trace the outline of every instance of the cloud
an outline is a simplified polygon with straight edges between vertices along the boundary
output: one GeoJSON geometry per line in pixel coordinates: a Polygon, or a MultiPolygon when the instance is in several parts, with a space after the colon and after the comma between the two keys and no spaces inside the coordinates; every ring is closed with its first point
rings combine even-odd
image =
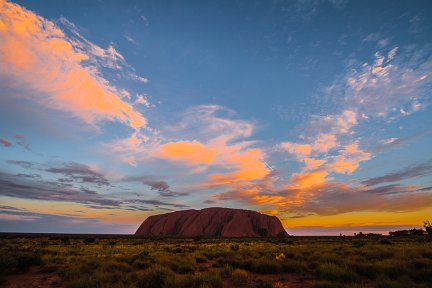
{"type": "Polygon", "coordinates": [[[225,107],[217,105],[200,105],[198,106],[190,107],[183,113],[181,121],[170,127],[165,127],[167,132],[173,131],[177,132],[180,130],[185,133],[186,139],[196,139],[205,142],[216,139],[220,141],[227,142],[249,137],[251,136],[254,128],[254,124],[248,121],[238,119],[234,119],[236,112],[225,107]],[[188,132],[189,133],[194,133],[188,137],[188,132]]]}
{"type": "Polygon", "coordinates": [[[340,154],[333,157],[329,157],[334,161],[326,166],[329,171],[333,171],[339,173],[345,173],[350,174],[356,170],[357,170],[361,162],[368,160],[372,157],[371,153],[359,149],[357,140],[355,142],[345,146],[340,150],[340,154]]]}
{"type": "MultiPolygon", "coordinates": [[[[235,149],[228,154],[219,155],[220,159],[219,165],[232,166],[236,171],[225,173],[215,173],[208,176],[209,182],[202,185],[209,185],[209,186],[230,184],[243,181],[247,181],[264,178],[270,171],[267,167],[264,161],[264,156],[261,149],[257,148],[249,149],[242,151],[235,149]]],[[[226,148],[234,148],[232,147],[221,147],[222,152],[226,148]]]]}
{"type": "Polygon", "coordinates": [[[264,161],[265,156],[263,149],[251,147],[257,143],[253,141],[245,141],[244,139],[251,136],[254,128],[254,124],[245,120],[235,119],[235,111],[217,105],[202,105],[187,109],[179,119],[160,128],[164,133],[163,137],[141,138],[141,132],[134,133],[131,137],[113,142],[106,145],[110,151],[115,152],[122,161],[134,165],[139,162],[160,159],[166,160],[181,165],[186,165],[192,174],[200,174],[208,171],[208,177],[203,181],[195,186],[210,186],[225,185],[240,181],[247,181],[261,178],[270,172],[264,161]]]}
{"type": "Polygon", "coordinates": [[[389,139],[382,140],[380,145],[373,147],[373,150],[379,152],[392,148],[404,145],[408,143],[424,136],[432,132],[432,129],[428,129],[422,130],[407,136],[398,138],[393,137],[389,139]]]}
{"type": "Polygon", "coordinates": [[[315,159],[311,158],[305,158],[303,160],[306,165],[307,166],[303,169],[306,171],[314,170],[323,165],[326,161],[326,160],[315,159]]]}
{"type": "Polygon", "coordinates": [[[358,113],[354,110],[347,108],[340,113],[331,115],[317,116],[312,116],[309,124],[311,128],[315,131],[319,131],[319,133],[326,135],[330,135],[335,136],[341,134],[345,134],[350,132],[352,128],[358,124],[358,113]]]}
{"type": "Polygon", "coordinates": [[[12,145],[12,143],[6,139],[0,138],[0,143],[3,144],[4,147],[11,147],[12,145]]]}
{"type": "Polygon", "coordinates": [[[111,233],[130,234],[137,230],[136,224],[110,223],[100,219],[89,217],[83,217],[78,215],[58,214],[54,215],[52,214],[35,212],[23,209],[19,211],[7,210],[0,209],[0,230],[3,232],[16,232],[29,233],[29,232],[40,233],[111,233]],[[29,225],[29,221],[32,223],[29,225]]]}
{"type": "Polygon", "coordinates": [[[113,206],[118,207],[122,202],[113,199],[109,199],[99,194],[93,194],[93,195],[71,188],[66,188],[59,186],[54,183],[48,182],[33,181],[32,179],[28,179],[19,175],[13,175],[5,173],[0,173],[0,195],[5,196],[18,198],[31,199],[57,201],[66,201],[87,204],[93,204],[107,206],[113,206]]]}
{"type": "MultiPolygon", "coordinates": [[[[14,198],[53,201],[69,202],[82,204],[90,208],[97,209],[115,209],[120,210],[149,211],[155,208],[161,209],[166,207],[185,208],[190,206],[177,203],[171,203],[153,199],[149,199],[135,198],[139,194],[134,193],[134,197],[128,197],[125,194],[121,199],[112,195],[101,194],[97,191],[81,186],[79,189],[72,186],[65,187],[61,182],[51,181],[35,181],[35,179],[29,178],[2,172],[0,172],[0,196],[12,197],[14,198]],[[151,205],[154,207],[147,207],[151,205]]],[[[67,169],[66,174],[74,176],[78,173],[82,173],[74,171],[77,169],[67,169]]]]}
{"type": "Polygon", "coordinates": [[[102,174],[91,169],[89,166],[72,162],[68,162],[70,163],[65,163],[61,166],[57,167],[51,167],[45,170],[46,171],[52,173],[61,174],[71,181],[78,181],[82,183],[90,183],[95,184],[99,186],[110,186],[110,183],[102,174]]]}
{"type": "Polygon", "coordinates": [[[159,180],[155,180],[150,178],[146,178],[148,179],[143,179],[143,183],[149,186],[152,190],[156,190],[161,196],[165,197],[184,196],[188,195],[188,193],[184,193],[171,191],[170,187],[167,182],[159,180]]]}
{"type": "Polygon", "coordinates": [[[88,41],[75,30],[73,35],[69,36],[55,24],[18,5],[5,1],[0,1],[0,13],[1,17],[0,28],[0,61],[2,68],[0,72],[0,81],[3,88],[18,89],[22,93],[13,93],[14,97],[18,95],[46,107],[63,111],[95,127],[98,122],[107,120],[120,122],[136,129],[146,126],[146,119],[129,103],[122,99],[119,89],[110,84],[108,80],[102,76],[100,67],[109,67],[115,69],[123,69],[119,63],[124,64],[124,58],[111,46],[106,49],[101,48],[88,41]]]}
{"type": "Polygon", "coordinates": [[[127,177],[121,180],[124,181],[129,182],[133,182],[137,181],[142,183],[150,187],[151,190],[154,190],[158,192],[160,196],[165,197],[166,197],[186,196],[190,194],[183,192],[175,192],[171,190],[169,185],[166,181],[155,179],[154,177],[146,176],[134,176],[130,177],[127,177]]]}
{"type": "Polygon", "coordinates": [[[432,159],[423,163],[412,165],[396,172],[392,172],[382,176],[366,179],[361,181],[362,185],[372,186],[383,183],[395,182],[412,178],[419,177],[427,176],[432,174],[432,159]]]}
{"type": "Polygon", "coordinates": [[[202,144],[197,141],[180,141],[178,142],[172,142],[161,145],[159,154],[158,156],[162,158],[171,160],[176,161],[182,161],[186,163],[191,165],[204,164],[211,164],[214,160],[216,153],[213,149],[209,148],[202,144]]]}
{"type": "Polygon", "coordinates": [[[20,160],[7,160],[6,162],[10,164],[18,165],[19,166],[23,168],[31,168],[34,164],[33,162],[20,160]]]}
{"type": "Polygon", "coordinates": [[[332,179],[327,177],[328,176],[328,172],[324,170],[314,170],[316,171],[312,171],[304,173],[294,173],[290,181],[290,182],[294,188],[299,189],[304,189],[313,187],[321,185],[328,181],[332,179]]]}
{"type": "Polygon", "coordinates": [[[132,203],[141,203],[150,205],[154,205],[154,206],[159,208],[161,206],[169,206],[177,208],[187,208],[191,207],[183,204],[173,203],[169,203],[158,200],[149,200],[137,199],[133,199],[131,200],[125,200],[125,202],[132,203]]]}
{"type": "Polygon", "coordinates": [[[426,191],[432,191],[432,186],[428,187],[426,187],[415,190],[421,192],[426,191]]]}
{"type": "Polygon", "coordinates": [[[309,157],[312,152],[312,146],[308,144],[298,144],[290,142],[285,142],[280,144],[281,148],[282,148],[288,152],[299,157],[309,157]]]}
{"type": "MultiPolygon", "coordinates": [[[[422,56],[417,54],[409,55],[408,52],[398,58],[398,47],[394,47],[386,55],[379,52],[375,52],[375,59],[374,63],[364,63],[360,68],[352,69],[350,73],[338,84],[342,86],[343,100],[346,106],[351,107],[356,110],[358,114],[363,114],[374,117],[387,117],[395,111],[406,111],[405,115],[418,111],[422,107],[421,100],[425,94],[424,88],[429,81],[431,75],[430,66],[432,63],[431,59],[424,60],[422,56]],[[418,61],[422,58],[422,62],[418,61]]],[[[404,116],[403,112],[396,116],[404,116]]]]}
{"type": "MultiPolygon", "coordinates": [[[[358,67],[351,67],[350,71],[339,80],[325,89],[335,101],[340,112],[327,115],[312,115],[308,123],[303,128],[304,133],[298,137],[302,140],[298,142],[289,141],[281,143],[279,147],[291,154],[295,155],[296,160],[305,164],[301,172],[294,173],[290,181],[306,180],[301,186],[310,187],[311,184],[320,185],[334,178],[326,176],[334,174],[351,174],[360,167],[360,163],[368,160],[373,157],[372,151],[366,151],[360,148],[361,144],[359,138],[355,137],[357,129],[360,129],[361,125],[373,118],[380,120],[407,116],[422,109],[426,106],[422,102],[431,73],[430,68],[432,64],[431,59],[422,57],[406,50],[401,56],[399,47],[395,47],[384,53],[380,51],[376,52],[372,63],[364,63],[358,67]]],[[[387,147],[404,143],[407,139],[393,139],[392,141],[385,143],[373,152],[377,152],[387,147]]],[[[377,35],[370,34],[365,41],[372,41],[377,35]]],[[[292,182],[294,186],[300,184],[292,182]]]]}
{"type": "Polygon", "coordinates": [[[301,214],[312,213],[323,216],[334,215],[356,211],[393,212],[402,212],[415,211],[422,208],[426,208],[432,206],[432,194],[418,190],[418,186],[414,185],[388,185],[371,189],[364,186],[352,186],[345,183],[334,182],[326,183],[323,179],[325,172],[317,172],[314,179],[309,179],[309,175],[299,175],[294,178],[301,184],[306,183],[299,189],[292,187],[282,187],[278,188],[271,185],[262,185],[252,184],[240,186],[235,189],[213,195],[211,199],[215,199],[219,201],[237,201],[246,205],[272,207],[280,213],[284,212],[301,214]],[[316,181],[320,185],[311,185],[308,183],[316,181]]]}
{"type": "Polygon", "coordinates": [[[136,98],[135,104],[138,105],[140,104],[141,105],[145,106],[147,108],[151,108],[155,107],[149,100],[149,99],[148,95],[144,95],[138,94],[136,98]]]}

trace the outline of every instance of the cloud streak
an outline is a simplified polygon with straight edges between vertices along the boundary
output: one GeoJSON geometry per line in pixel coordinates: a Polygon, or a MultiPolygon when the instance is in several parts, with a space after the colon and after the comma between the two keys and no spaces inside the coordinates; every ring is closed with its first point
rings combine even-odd
{"type": "Polygon", "coordinates": [[[88,183],[95,184],[98,186],[110,186],[110,183],[102,174],[91,169],[89,166],[72,162],[68,162],[70,163],[65,163],[61,166],[57,167],[50,167],[44,171],[57,174],[62,174],[67,180],[71,181],[78,181],[82,183],[88,183]]]}
{"type": "Polygon", "coordinates": [[[368,186],[372,186],[384,183],[390,183],[417,177],[421,177],[429,175],[432,175],[432,159],[423,163],[418,164],[410,166],[398,171],[389,173],[385,175],[362,180],[361,183],[368,186]]]}

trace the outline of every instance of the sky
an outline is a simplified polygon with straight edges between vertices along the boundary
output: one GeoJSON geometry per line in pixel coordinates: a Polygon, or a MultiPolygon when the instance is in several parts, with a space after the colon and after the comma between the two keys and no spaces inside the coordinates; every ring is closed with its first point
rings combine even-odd
{"type": "Polygon", "coordinates": [[[301,0],[295,1],[15,1],[0,0],[0,232],[133,233],[147,216],[179,210],[224,207],[250,209],[277,216],[291,235],[332,235],[374,232],[379,233],[422,226],[424,220],[432,219],[432,2],[428,0],[400,1],[301,0]]]}

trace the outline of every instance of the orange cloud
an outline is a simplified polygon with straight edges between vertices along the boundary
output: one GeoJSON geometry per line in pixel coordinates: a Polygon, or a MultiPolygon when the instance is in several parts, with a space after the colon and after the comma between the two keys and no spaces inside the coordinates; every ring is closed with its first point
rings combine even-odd
{"type": "Polygon", "coordinates": [[[256,149],[249,149],[243,152],[238,152],[228,155],[224,155],[223,160],[227,165],[233,165],[236,171],[228,173],[218,173],[210,175],[208,178],[211,182],[205,185],[221,185],[239,182],[240,181],[246,181],[263,178],[270,172],[263,161],[263,155],[261,149],[254,148],[256,149]]]}
{"type": "Polygon", "coordinates": [[[359,165],[358,162],[348,159],[344,156],[336,156],[334,162],[328,165],[328,168],[335,172],[340,173],[346,173],[350,174],[357,169],[359,165]]]}
{"type": "Polygon", "coordinates": [[[105,120],[118,121],[126,124],[133,128],[137,129],[146,125],[146,120],[139,112],[135,111],[132,105],[122,100],[120,93],[117,89],[109,84],[107,80],[102,77],[96,66],[88,65],[84,66],[81,62],[89,59],[89,55],[79,49],[75,49],[74,42],[67,37],[54,23],[39,16],[25,9],[18,5],[0,0],[0,42],[0,62],[1,66],[0,77],[12,82],[15,86],[31,91],[28,97],[47,107],[64,111],[94,126],[97,122],[105,120]]]}
{"type": "Polygon", "coordinates": [[[180,141],[178,142],[172,142],[162,145],[158,154],[159,157],[164,158],[170,160],[178,161],[182,161],[190,165],[206,164],[210,164],[213,162],[216,155],[216,151],[204,145],[197,141],[180,141]]]}
{"type": "Polygon", "coordinates": [[[324,170],[314,170],[316,171],[301,173],[296,173],[292,175],[291,181],[293,188],[302,189],[309,188],[320,185],[325,183],[327,181],[332,179],[330,178],[326,178],[328,174],[328,172],[324,170]]]}
{"type": "Polygon", "coordinates": [[[336,138],[334,135],[330,134],[319,134],[317,138],[313,144],[312,147],[313,150],[319,152],[327,152],[331,149],[337,146],[336,138]]]}
{"type": "Polygon", "coordinates": [[[282,148],[289,152],[289,153],[302,157],[306,157],[310,155],[312,151],[312,146],[308,144],[298,144],[289,142],[285,142],[280,144],[282,148]]]}
{"type": "Polygon", "coordinates": [[[325,163],[325,160],[316,159],[310,158],[307,158],[303,159],[304,163],[308,166],[304,169],[309,170],[313,170],[317,168],[325,163]]]}
{"type": "Polygon", "coordinates": [[[346,173],[350,174],[359,168],[360,162],[368,160],[371,158],[371,154],[360,149],[359,149],[357,141],[353,143],[342,148],[340,155],[333,157],[334,161],[326,167],[331,171],[339,173],[346,173]]]}

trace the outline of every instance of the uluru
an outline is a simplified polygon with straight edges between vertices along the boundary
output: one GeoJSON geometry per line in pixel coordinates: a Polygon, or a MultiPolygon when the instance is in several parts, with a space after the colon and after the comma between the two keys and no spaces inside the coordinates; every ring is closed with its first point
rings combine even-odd
{"type": "Polygon", "coordinates": [[[249,237],[272,236],[286,236],[288,235],[277,217],[264,214],[250,210],[214,207],[200,210],[185,210],[151,216],[144,221],[137,230],[135,235],[148,236],[168,236],[191,237],[201,236],[206,237],[249,237]]]}

